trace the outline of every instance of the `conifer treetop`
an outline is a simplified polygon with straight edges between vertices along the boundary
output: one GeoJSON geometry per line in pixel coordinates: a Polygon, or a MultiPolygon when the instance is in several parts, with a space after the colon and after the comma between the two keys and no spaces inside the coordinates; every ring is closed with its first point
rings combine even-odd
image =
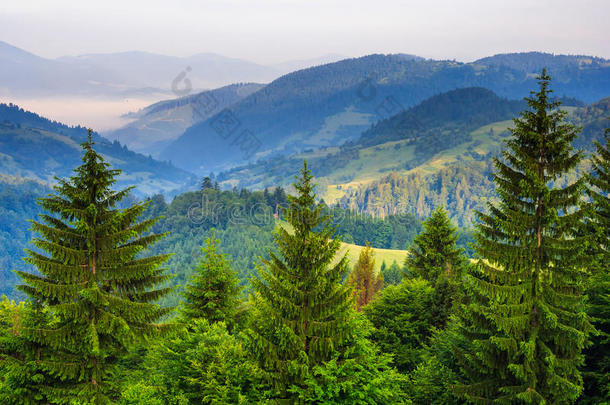
{"type": "Polygon", "coordinates": [[[237,312],[238,298],[241,288],[235,272],[224,254],[220,253],[218,249],[220,242],[215,236],[215,231],[212,227],[202,249],[203,255],[190,281],[187,285],[183,294],[185,299],[182,310],[182,314],[186,321],[191,322],[197,319],[205,319],[212,323],[221,321],[231,326],[237,312]]]}

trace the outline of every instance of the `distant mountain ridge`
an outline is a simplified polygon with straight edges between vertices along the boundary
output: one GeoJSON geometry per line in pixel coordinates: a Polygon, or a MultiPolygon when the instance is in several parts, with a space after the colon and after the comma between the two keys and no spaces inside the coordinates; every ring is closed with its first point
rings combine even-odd
{"type": "MultiPolygon", "coordinates": [[[[56,60],[76,65],[83,65],[93,69],[102,69],[118,73],[124,83],[132,84],[137,87],[153,87],[171,93],[174,80],[182,73],[186,74],[183,78],[189,80],[192,91],[198,91],[225,86],[239,82],[268,82],[280,76],[282,72],[272,67],[262,65],[241,59],[228,57],[212,53],[201,53],[186,57],[177,57],[138,51],[101,54],[90,54],[78,56],[65,56],[56,60]]],[[[184,84],[180,83],[180,90],[184,84]]]]}
{"type": "Polygon", "coordinates": [[[136,51],[105,54],[92,54],[77,56],[66,56],[55,59],[43,58],[1,41],[0,42],[0,62],[2,66],[0,73],[0,95],[8,97],[106,96],[111,97],[131,97],[141,95],[173,95],[172,83],[181,73],[185,73],[193,91],[200,91],[240,82],[268,82],[280,76],[284,71],[243,60],[210,53],[203,53],[183,58],[136,51]]]}
{"type": "Polygon", "coordinates": [[[606,59],[599,57],[583,55],[568,55],[554,54],[539,52],[522,52],[520,53],[505,53],[479,59],[474,62],[476,64],[491,66],[506,66],[516,70],[528,72],[538,72],[543,68],[551,69],[561,74],[562,70],[576,67],[579,68],[585,65],[588,66],[606,67],[610,65],[610,61],[606,59]]]}
{"type": "Polygon", "coordinates": [[[136,118],[136,120],[117,130],[104,132],[104,136],[121,141],[130,148],[141,153],[157,156],[160,151],[184,132],[189,127],[208,118],[218,112],[256,91],[261,89],[265,85],[253,83],[239,83],[174,99],[161,101],[151,105],[137,112],[128,114],[127,118],[136,118]]]}
{"type": "Polygon", "coordinates": [[[63,56],[55,59],[41,57],[0,40],[0,96],[7,98],[19,98],[71,96],[90,97],[170,97],[175,95],[171,85],[183,72],[189,81],[193,92],[197,92],[243,82],[267,83],[291,71],[342,59],[341,55],[326,55],[322,57],[304,60],[288,61],[273,65],[265,65],[241,59],[205,52],[185,57],[178,57],[139,51],[132,51],[112,53],[96,53],[73,56],[63,56]]]}
{"type": "Polygon", "coordinates": [[[391,117],[375,124],[353,143],[364,147],[414,137],[421,137],[427,130],[437,128],[446,127],[452,123],[466,124],[467,129],[471,131],[488,123],[505,120],[517,115],[526,105],[523,100],[508,100],[500,97],[490,90],[480,87],[467,88],[452,90],[429,98],[408,110],[402,111],[391,117]]]}
{"type": "Polygon", "coordinates": [[[590,103],[610,94],[610,63],[605,59],[591,58],[592,63],[581,63],[584,57],[534,53],[497,56],[470,63],[428,60],[407,55],[370,55],[297,71],[278,78],[264,88],[237,102],[231,108],[189,128],[160,154],[161,158],[178,162],[183,168],[200,173],[216,172],[279,154],[287,155],[311,148],[339,145],[356,138],[374,123],[412,106],[433,95],[459,88],[476,86],[486,88],[503,97],[521,100],[535,85],[535,75],[539,71],[529,71],[544,62],[553,61],[549,70],[554,79],[555,95],[573,97],[590,103]],[[242,131],[254,136],[260,145],[253,153],[244,154],[239,145],[242,131]],[[235,127],[221,128],[214,124],[229,119],[235,127]]]}

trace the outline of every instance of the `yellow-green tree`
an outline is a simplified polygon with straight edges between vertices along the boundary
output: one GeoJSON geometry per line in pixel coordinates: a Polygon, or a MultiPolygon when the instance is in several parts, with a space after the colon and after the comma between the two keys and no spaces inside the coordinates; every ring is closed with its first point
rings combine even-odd
{"type": "Polygon", "coordinates": [[[355,303],[356,307],[359,311],[365,306],[369,304],[383,287],[384,278],[380,271],[376,275],[375,266],[374,251],[368,242],[365,247],[360,253],[359,258],[348,278],[348,284],[352,287],[356,299],[355,303]]]}

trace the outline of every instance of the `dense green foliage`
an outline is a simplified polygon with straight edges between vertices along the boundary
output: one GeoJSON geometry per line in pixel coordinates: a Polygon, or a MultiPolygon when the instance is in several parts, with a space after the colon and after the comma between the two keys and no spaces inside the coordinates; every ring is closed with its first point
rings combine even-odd
{"type": "Polygon", "coordinates": [[[443,329],[460,301],[462,293],[462,279],[467,264],[461,250],[456,247],[457,234],[455,228],[450,223],[444,210],[438,209],[423,224],[423,231],[416,237],[405,261],[405,279],[397,285],[387,286],[382,292],[380,298],[364,309],[365,313],[375,327],[372,337],[385,351],[393,355],[395,364],[400,371],[411,372],[422,361],[426,352],[424,348],[435,329],[443,329]]]}
{"type": "Polygon", "coordinates": [[[0,402],[4,404],[30,404],[43,403],[46,399],[45,387],[58,383],[58,380],[45,371],[40,362],[42,358],[42,351],[48,348],[28,338],[27,330],[31,328],[45,328],[49,326],[50,320],[48,312],[38,303],[21,303],[17,305],[9,300],[4,296],[0,302],[0,359],[4,360],[0,364],[0,402]]]}
{"type": "Polygon", "coordinates": [[[421,228],[421,222],[414,216],[410,214],[391,215],[380,217],[367,214],[359,214],[344,208],[335,206],[331,208],[325,207],[323,213],[330,216],[331,225],[336,228],[335,235],[341,236],[342,240],[347,243],[352,243],[363,246],[369,243],[375,248],[388,249],[396,249],[403,250],[408,248],[410,244],[421,228]]]}
{"type": "Polygon", "coordinates": [[[606,131],[606,144],[597,143],[597,153],[593,160],[594,164],[592,174],[588,177],[590,186],[589,193],[592,198],[593,213],[591,227],[586,229],[595,233],[596,237],[593,243],[593,262],[592,276],[588,286],[589,306],[589,313],[593,320],[598,333],[593,339],[593,344],[585,352],[585,362],[586,366],[584,370],[585,388],[583,403],[595,403],[610,402],[610,254],[610,152],[608,148],[610,139],[610,132],[606,131]]]}
{"type": "Polygon", "coordinates": [[[158,341],[151,347],[135,369],[126,375],[120,404],[147,405],[152,399],[160,404],[182,405],[195,404],[246,404],[257,403],[267,397],[269,388],[265,381],[263,372],[245,348],[241,336],[229,333],[223,322],[210,324],[206,319],[198,319],[190,322],[187,330],[182,330],[174,335],[158,341]]]}
{"type": "MultiPolygon", "coordinates": [[[[201,247],[210,235],[210,231],[213,227],[217,238],[221,241],[220,251],[229,257],[242,286],[249,287],[248,279],[257,273],[256,263],[262,258],[267,257],[268,250],[273,248],[272,233],[276,225],[276,214],[281,214],[288,206],[285,192],[280,187],[272,191],[220,191],[213,188],[207,188],[201,191],[184,193],[173,199],[170,203],[166,203],[162,196],[154,196],[144,217],[162,217],[153,228],[156,233],[170,233],[150,249],[153,254],[175,253],[168,261],[169,272],[175,276],[171,281],[171,285],[186,285],[201,254],[201,247]]],[[[337,207],[331,208],[321,204],[322,213],[329,216],[334,229],[333,237],[340,236],[343,240],[361,245],[370,242],[373,248],[406,249],[421,227],[420,222],[410,215],[392,216],[385,219],[373,218],[368,215],[353,215],[348,211],[337,207]]],[[[172,305],[176,304],[179,298],[175,294],[163,302],[172,305]]]]}
{"type": "Polygon", "coordinates": [[[475,162],[467,164],[457,164],[441,169],[437,173],[426,175],[418,172],[403,176],[396,173],[392,173],[368,185],[352,192],[341,199],[341,206],[356,209],[360,212],[375,213],[379,215],[402,207],[406,212],[421,218],[428,217],[437,207],[445,207],[452,219],[461,226],[465,228],[471,227],[474,219],[473,210],[484,210],[486,202],[493,198],[493,192],[495,188],[489,178],[490,170],[489,164],[484,162],[475,162]]]}
{"type": "Polygon", "coordinates": [[[4,294],[13,298],[23,298],[23,296],[13,289],[18,280],[17,275],[12,271],[18,268],[23,268],[23,251],[32,236],[27,219],[36,217],[41,211],[40,207],[35,200],[51,191],[47,186],[35,181],[0,176],[0,295],[4,294]]]}
{"type": "Polygon", "coordinates": [[[380,271],[383,276],[385,286],[386,285],[395,285],[399,284],[403,277],[404,273],[402,268],[395,259],[389,267],[384,261],[382,264],[380,271]]]}
{"type": "Polygon", "coordinates": [[[415,239],[405,263],[408,274],[412,277],[420,277],[436,285],[442,280],[461,281],[465,268],[465,260],[460,249],[456,247],[457,238],[456,230],[451,224],[444,209],[440,208],[433,212],[431,216],[423,222],[423,231],[415,239]]]}
{"type": "Polygon", "coordinates": [[[437,321],[436,307],[434,309],[434,297],[435,291],[427,281],[419,279],[404,279],[398,286],[390,285],[383,290],[378,299],[365,308],[364,312],[375,328],[372,334],[371,339],[378,344],[384,353],[392,354],[394,358],[393,363],[400,372],[409,372],[420,362],[424,346],[432,333],[432,327],[437,321]]]}
{"type": "Polygon", "coordinates": [[[477,251],[481,258],[471,278],[474,293],[472,301],[463,312],[463,332],[472,342],[472,347],[460,352],[468,379],[465,385],[459,385],[457,393],[480,404],[494,401],[505,403],[568,403],[574,401],[582,392],[582,379],[579,369],[583,364],[582,350],[592,327],[585,312],[584,288],[587,260],[582,256],[587,240],[576,235],[584,213],[579,207],[583,185],[582,178],[564,187],[554,186],[553,181],[574,169],[582,157],[582,152],[573,150],[572,144],[579,129],[564,121],[566,115],[550,97],[549,78],[544,69],[539,79],[539,90],[526,99],[529,107],[516,120],[502,160],[495,159],[496,171],[494,177],[500,201],[497,205],[490,204],[489,214],[477,213],[481,222],[477,227],[477,251]]]}
{"type": "Polygon", "coordinates": [[[462,298],[462,289],[463,279],[467,266],[467,260],[463,255],[463,251],[456,246],[458,238],[456,230],[451,224],[444,209],[438,208],[423,224],[423,230],[416,238],[405,261],[406,276],[411,277],[419,277],[429,282],[434,287],[434,292],[432,304],[438,317],[432,325],[438,328],[444,328],[455,307],[459,305],[462,298]]]}
{"type": "MultiPolygon", "coordinates": [[[[417,169],[407,174],[398,173],[403,167],[394,167],[395,171],[357,189],[349,191],[340,201],[340,205],[357,211],[381,216],[397,212],[406,212],[421,218],[429,216],[433,210],[439,207],[445,207],[449,215],[460,227],[467,228],[471,227],[475,218],[474,211],[486,212],[488,202],[496,199],[496,187],[491,178],[493,168],[490,160],[501,150],[500,141],[510,134],[507,130],[497,134],[491,128],[489,136],[472,143],[464,150],[457,149],[456,156],[431,172],[429,167],[424,170],[419,170],[416,162],[410,159],[408,169],[417,169]],[[481,142],[489,142],[485,149],[486,153],[477,152],[481,142]]],[[[574,145],[589,151],[594,151],[594,142],[602,140],[610,104],[610,99],[605,99],[573,112],[566,119],[576,125],[582,126],[582,133],[574,140],[574,145]]],[[[567,174],[557,180],[568,183],[573,181],[587,170],[587,162],[582,162],[573,173],[567,174]]],[[[450,148],[448,140],[440,146],[446,151],[450,148]]],[[[427,161],[428,166],[437,167],[438,163],[427,161]]],[[[470,134],[465,133],[459,136],[465,141],[470,134]]],[[[469,116],[462,125],[467,127],[470,120],[469,116]]]]}
{"type": "Polygon", "coordinates": [[[314,366],[312,372],[306,377],[302,387],[297,386],[292,389],[299,401],[307,403],[342,404],[403,404],[410,403],[406,390],[407,382],[406,376],[397,372],[391,365],[391,356],[379,349],[367,339],[372,331],[371,324],[359,316],[355,316],[350,325],[354,333],[352,340],[342,356],[336,351],[330,361],[314,366]]]}
{"type": "MultiPolygon", "coordinates": [[[[254,272],[256,263],[261,256],[265,257],[267,248],[272,246],[271,233],[275,226],[273,211],[275,206],[273,202],[267,202],[263,192],[237,191],[220,191],[212,188],[201,191],[183,193],[173,199],[170,203],[166,203],[163,197],[158,195],[151,199],[145,218],[163,216],[151,230],[158,233],[168,233],[168,236],[151,248],[153,254],[175,253],[168,261],[169,272],[176,276],[171,282],[175,285],[187,285],[202,254],[201,248],[210,234],[211,229],[215,228],[215,237],[223,242],[220,251],[230,257],[242,286],[254,272]]],[[[174,303],[179,299],[174,295],[169,302],[174,303]]]]}
{"type": "MultiPolygon", "coordinates": [[[[150,254],[172,254],[167,263],[168,272],[174,276],[168,283],[172,286],[185,286],[201,256],[201,247],[210,235],[210,229],[215,228],[216,236],[222,243],[219,250],[230,258],[242,286],[248,286],[248,279],[257,272],[255,263],[267,255],[267,250],[273,246],[272,234],[277,216],[288,206],[285,191],[280,188],[264,191],[220,191],[213,188],[180,194],[168,203],[161,194],[150,198],[143,219],[161,217],[151,229],[157,233],[167,233],[167,237],[150,247],[150,254]]],[[[0,202],[4,208],[0,209],[5,215],[0,218],[0,241],[5,241],[0,246],[7,254],[0,258],[0,280],[6,280],[0,287],[0,292],[12,298],[23,298],[13,287],[16,283],[16,276],[12,273],[12,269],[23,268],[22,251],[31,237],[26,219],[35,217],[41,210],[34,200],[50,190],[37,182],[6,178],[6,183],[0,183],[0,202]]],[[[347,242],[364,245],[369,241],[374,248],[407,249],[421,227],[420,221],[408,214],[376,219],[367,214],[353,214],[342,208],[322,206],[323,212],[329,215],[337,235],[347,242]]],[[[180,294],[172,294],[163,299],[163,305],[177,305],[180,294]]]]}

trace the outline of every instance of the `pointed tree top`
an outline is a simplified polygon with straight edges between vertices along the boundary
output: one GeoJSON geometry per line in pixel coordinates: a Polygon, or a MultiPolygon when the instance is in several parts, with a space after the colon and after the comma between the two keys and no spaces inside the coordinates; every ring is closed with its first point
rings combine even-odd
{"type": "Polygon", "coordinates": [[[88,147],[91,148],[94,143],[92,139],[93,130],[90,128],[88,128],[87,143],[88,147]]]}

